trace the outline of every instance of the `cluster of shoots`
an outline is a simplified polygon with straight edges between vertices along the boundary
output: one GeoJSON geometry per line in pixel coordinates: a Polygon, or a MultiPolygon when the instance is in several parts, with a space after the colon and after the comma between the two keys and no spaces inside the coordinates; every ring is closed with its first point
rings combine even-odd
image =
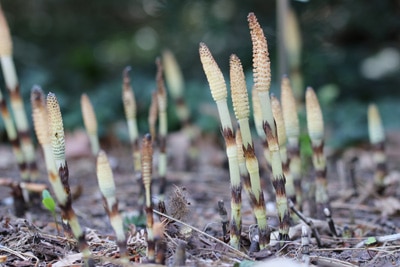
{"type": "Polygon", "coordinates": [[[65,156],[65,142],[63,122],[61,113],[57,98],[53,93],[49,93],[45,101],[44,94],[40,87],[36,86],[32,88],[31,97],[33,119],[36,135],[44,153],[49,181],[56,197],[57,203],[61,210],[64,229],[68,235],[71,229],[73,235],[78,241],[78,245],[86,260],[91,255],[83,232],[76,215],[72,207],[72,200],[69,183],[69,171],[65,156]]]}
{"type": "MultiPolygon", "coordinates": [[[[35,182],[39,175],[35,159],[35,153],[28,122],[23,100],[21,96],[18,78],[15,67],[13,57],[13,45],[8,24],[2,9],[0,8],[0,62],[5,83],[6,88],[9,94],[11,108],[12,112],[8,110],[7,102],[0,91],[0,112],[4,122],[8,138],[12,144],[14,154],[16,158],[20,171],[22,180],[25,182],[35,182]]],[[[25,201],[28,201],[30,192],[22,191],[25,201]]],[[[22,215],[25,210],[21,210],[17,212],[22,215]]],[[[23,198],[19,198],[23,201],[23,198]]]]}
{"type": "MultiPolygon", "coordinates": [[[[293,203],[293,208],[301,208],[302,203],[301,184],[301,167],[299,143],[300,128],[295,98],[289,80],[286,76],[282,78],[281,87],[281,104],[277,97],[270,94],[271,72],[267,41],[254,13],[250,13],[248,19],[253,49],[253,77],[254,83],[252,91],[253,113],[256,130],[264,145],[264,155],[270,167],[272,184],[274,189],[279,223],[279,240],[284,241],[289,239],[290,214],[288,200],[293,203]]],[[[250,112],[248,96],[244,72],[239,58],[233,54],[230,58],[230,74],[231,94],[234,112],[238,125],[238,129],[233,128],[227,103],[228,95],[223,75],[206,45],[202,42],[199,49],[200,57],[210,88],[212,96],[217,105],[226,146],[231,184],[231,221],[230,244],[237,249],[240,243],[241,219],[241,179],[244,188],[250,199],[252,208],[258,225],[258,240],[261,249],[267,248],[270,241],[270,230],[267,222],[263,192],[261,187],[259,165],[254,149],[249,123],[250,112]]],[[[313,161],[316,173],[316,193],[315,200],[320,209],[320,215],[324,216],[323,210],[329,207],[326,173],[326,162],[323,152],[324,134],[322,113],[316,96],[313,90],[309,88],[306,95],[308,131],[311,139],[313,150],[313,161]]]]}
{"type": "MultiPolygon", "coordinates": [[[[300,211],[302,204],[301,167],[299,143],[300,129],[295,98],[288,77],[283,77],[281,83],[281,100],[270,94],[271,72],[267,40],[255,15],[250,12],[248,21],[253,49],[253,87],[251,92],[254,122],[257,133],[264,145],[264,156],[270,168],[279,222],[279,241],[289,241],[290,214],[289,206],[293,213],[310,225],[311,221],[304,218],[300,211]]],[[[224,242],[228,227],[230,235],[229,242],[234,249],[240,249],[242,232],[242,185],[249,198],[252,211],[257,223],[257,241],[260,249],[266,249],[270,244],[270,234],[258,160],[256,155],[249,122],[251,118],[250,104],[244,71],[239,57],[233,53],[229,58],[230,93],[237,127],[232,122],[228,102],[228,92],[224,76],[206,44],[200,42],[199,49],[200,59],[214,100],[217,107],[228,158],[231,196],[230,209],[231,215],[229,220],[222,200],[218,204],[223,223],[224,242]]],[[[138,129],[136,100],[129,75],[130,67],[123,69],[122,98],[132,151],[134,170],[141,175],[146,216],[147,258],[149,262],[164,263],[164,251],[160,245],[160,254],[156,255],[157,240],[163,235],[165,221],[159,224],[154,223],[152,194],[154,142],[158,144],[158,174],[160,182],[159,199],[163,200],[167,182],[167,94],[163,76],[164,69],[161,60],[157,59],[156,90],[152,95],[148,120],[150,133],[144,136],[140,146],[138,129]],[[158,120],[158,133],[156,125],[158,120]]],[[[59,104],[55,94],[49,93],[46,98],[40,86],[34,86],[31,91],[32,116],[36,135],[44,154],[48,179],[60,210],[64,232],[75,237],[87,264],[91,254],[83,232],[73,208],[69,182],[69,172],[65,154],[65,139],[63,122],[59,104]]],[[[19,85],[12,57],[12,44],[7,24],[0,8],[0,61],[14,116],[14,121],[0,90],[0,112],[24,181],[34,181],[38,175],[28,124],[19,90],[19,85]]],[[[97,131],[97,122],[94,109],[88,96],[84,93],[81,97],[82,116],[89,139],[93,156],[97,157],[97,178],[105,209],[115,233],[121,257],[128,261],[127,240],[123,227],[123,221],[118,209],[118,201],[113,173],[105,151],[101,150],[97,131]]],[[[329,207],[326,161],[324,154],[324,124],[321,108],[314,90],[308,86],[306,93],[307,128],[313,151],[312,161],[315,171],[315,202],[317,206],[317,218],[326,217],[333,236],[337,236],[329,207]]],[[[376,166],[375,181],[378,193],[382,193],[387,172],[383,128],[376,105],[370,105],[368,111],[369,134],[376,166]]],[[[163,58],[165,73],[172,97],[176,104],[178,117],[183,125],[187,125],[190,119],[189,110],[182,99],[183,79],[174,57],[169,51],[164,51],[163,58]]],[[[303,256],[309,260],[309,240],[307,228],[302,228],[303,256]]],[[[55,203],[46,189],[43,193],[43,204],[55,215],[55,203]]]]}

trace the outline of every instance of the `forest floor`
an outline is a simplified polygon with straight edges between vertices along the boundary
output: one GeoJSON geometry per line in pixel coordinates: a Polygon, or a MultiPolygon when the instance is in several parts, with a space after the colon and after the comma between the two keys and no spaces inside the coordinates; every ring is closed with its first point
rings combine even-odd
{"type": "MultiPolygon", "coordinates": [[[[290,266],[308,266],[304,262],[309,260],[309,266],[400,266],[400,238],[397,234],[400,226],[400,175],[397,169],[400,162],[400,133],[388,133],[387,148],[389,174],[386,179],[387,187],[382,195],[376,194],[372,187],[374,167],[370,151],[364,147],[348,148],[340,152],[325,150],[328,157],[328,178],[333,220],[339,236],[334,238],[325,220],[312,219],[313,223],[321,238],[321,247],[317,246],[315,236],[311,236],[308,255],[302,246],[301,237],[302,221],[294,222],[291,228],[289,241],[280,246],[273,243],[267,250],[249,252],[250,241],[249,232],[255,224],[248,198],[243,191],[243,230],[240,252],[224,244],[221,219],[217,209],[219,200],[223,200],[229,215],[230,211],[230,184],[224,147],[220,136],[202,135],[192,148],[184,133],[173,133],[168,138],[168,186],[165,198],[167,212],[190,226],[184,226],[178,222],[171,222],[166,228],[164,239],[167,245],[166,254],[166,265],[176,266],[180,256],[185,252],[185,266],[254,266],[261,261],[266,266],[275,266],[267,260],[285,258],[293,261],[290,266]],[[354,175],[356,186],[351,185],[350,173],[354,175]],[[188,161],[189,153],[194,157],[188,161]]],[[[103,201],[97,185],[95,158],[91,156],[88,142],[83,133],[78,131],[67,136],[67,158],[70,174],[69,180],[74,197],[73,206],[86,235],[96,266],[137,266],[145,259],[146,245],[140,201],[140,180],[133,170],[130,146],[110,138],[102,141],[102,147],[107,153],[114,172],[120,211],[125,219],[128,233],[127,246],[130,258],[129,264],[120,261],[113,231],[103,205],[103,201]]],[[[54,218],[41,204],[40,200],[21,217],[15,217],[10,188],[3,186],[0,190],[0,266],[80,266],[82,257],[74,240],[64,236],[62,229],[58,234],[54,218]]],[[[269,222],[272,230],[277,231],[277,217],[273,192],[265,162],[260,155],[259,159],[269,222]]],[[[9,145],[0,145],[0,179],[11,178],[19,179],[17,167],[9,145]]],[[[41,174],[40,181],[47,184],[42,152],[38,149],[37,160],[41,174]]],[[[304,193],[313,185],[313,177],[311,172],[305,174],[303,180],[304,193]]],[[[158,202],[158,185],[155,172],[153,202],[158,202]]],[[[303,209],[304,215],[308,217],[312,201],[305,201],[303,209]]],[[[256,142],[255,146],[258,154],[262,155],[262,146],[256,142]]],[[[157,149],[153,161],[157,165],[157,149]]],[[[57,210],[57,221],[60,221],[59,210],[57,210]]],[[[155,222],[159,222],[159,217],[155,215],[155,222]]]]}

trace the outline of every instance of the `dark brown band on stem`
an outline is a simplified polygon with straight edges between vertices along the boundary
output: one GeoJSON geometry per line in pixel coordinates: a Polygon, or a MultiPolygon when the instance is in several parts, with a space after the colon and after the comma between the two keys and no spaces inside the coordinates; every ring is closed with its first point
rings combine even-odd
{"type": "Polygon", "coordinates": [[[20,96],[20,92],[19,83],[14,89],[13,91],[12,89],[7,87],[8,92],[9,90],[10,96],[10,100],[13,101],[22,101],[21,94],[20,96]]]}
{"type": "Polygon", "coordinates": [[[166,137],[164,136],[159,136],[159,143],[160,149],[160,153],[166,153],[166,137]]]}
{"type": "Polygon", "coordinates": [[[273,185],[275,189],[277,197],[282,196],[286,197],[286,193],[285,186],[286,180],[284,175],[279,175],[278,177],[274,176],[272,182],[273,185]]]}
{"type": "Polygon", "coordinates": [[[242,146],[245,158],[248,159],[254,158],[256,157],[255,154],[253,144],[248,144],[248,145],[246,148],[245,145],[242,146]]]}
{"type": "Polygon", "coordinates": [[[241,185],[237,186],[231,186],[231,198],[235,204],[237,204],[241,205],[241,193],[242,189],[241,185]]]}

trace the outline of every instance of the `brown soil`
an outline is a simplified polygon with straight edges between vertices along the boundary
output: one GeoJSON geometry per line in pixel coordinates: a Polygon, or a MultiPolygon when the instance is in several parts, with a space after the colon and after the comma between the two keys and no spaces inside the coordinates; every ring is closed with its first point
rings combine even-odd
{"type": "MultiPolygon", "coordinates": [[[[267,251],[249,252],[249,230],[255,224],[247,197],[243,191],[243,230],[241,251],[236,251],[209,236],[225,242],[228,237],[223,237],[221,219],[217,211],[217,202],[223,199],[229,215],[230,201],[229,177],[224,149],[220,136],[202,136],[192,149],[184,133],[175,133],[169,136],[169,146],[168,187],[166,197],[167,212],[199,230],[191,230],[177,222],[170,222],[165,233],[167,265],[174,265],[179,248],[185,248],[186,266],[231,266],[245,260],[263,261],[274,258],[289,258],[301,263],[307,255],[301,241],[301,221],[293,224],[289,241],[280,246],[273,244],[267,251]]],[[[398,234],[400,202],[399,174],[395,169],[400,160],[398,139],[394,134],[389,136],[387,149],[389,172],[386,191],[381,195],[376,194],[372,188],[373,165],[371,155],[365,148],[350,148],[339,154],[330,153],[328,175],[332,214],[340,237],[333,237],[325,220],[312,220],[321,237],[322,247],[318,247],[313,235],[310,240],[309,253],[310,266],[400,266],[400,246],[398,234]],[[350,163],[355,157],[354,170],[357,186],[355,191],[349,179],[350,163]],[[364,244],[368,237],[378,237],[394,235],[392,239],[380,241],[370,239],[364,244]]],[[[0,265],[13,266],[80,266],[82,258],[78,251],[76,241],[57,232],[56,225],[50,213],[42,207],[40,200],[31,205],[24,217],[15,217],[9,187],[0,187],[1,201],[0,208],[0,265]]],[[[140,262],[145,262],[146,246],[145,235],[141,225],[129,226],[128,250],[130,257],[130,264],[119,261],[119,252],[114,240],[114,235],[103,205],[96,178],[94,157],[90,155],[86,141],[79,141],[72,136],[76,149],[71,148],[67,155],[72,191],[76,194],[73,206],[81,224],[86,231],[86,238],[90,246],[96,266],[134,266],[140,262]]],[[[102,144],[113,166],[119,201],[119,209],[123,216],[132,220],[142,211],[140,200],[140,180],[133,170],[129,146],[108,140],[102,144]]],[[[18,172],[10,147],[5,145],[0,147],[0,178],[12,178],[18,180],[18,172]]],[[[275,207],[271,186],[263,159],[259,156],[267,205],[275,207]]],[[[46,183],[47,177],[44,170],[42,153],[38,150],[38,161],[41,172],[40,182],[46,183]]],[[[268,211],[269,223],[274,231],[277,227],[277,214],[273,209],[268,211]]],[[[305,192],[313,185],[311,172],[305,175],[303,185],[305,192]]],[[[153,187],[155,204],[157,201],[158,183],[156,177],[153,187]]],[[[308,217],[312,201],[304,204],[304,214],[308,217]]],[[[261,153],[261,145],[256,143],[256,151],[261,153]]],[[[157,164],[157,150],[155,150],[155,164],[157,164]]],[[[155,215],[155,222],[159,222],[159,217],[155,215]]],[[[58,209],[57,220],[60,221],[58,209]]]]}

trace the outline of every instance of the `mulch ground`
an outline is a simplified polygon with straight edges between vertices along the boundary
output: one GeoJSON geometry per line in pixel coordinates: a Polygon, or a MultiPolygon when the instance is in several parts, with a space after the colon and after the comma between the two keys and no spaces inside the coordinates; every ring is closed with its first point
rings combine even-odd
{"type": "MultiPolygon", "coordinates": [[[[321,238],[322,247],[318,247],[314,235],[309,238],[310,246],[302,246],[301,234],[304,222],[298,221],[292,225],[290,233],[291,240],[278,246],[273,240],[269,249],[262,251],[249,251],[251,241],[249,235],[255,224],[247,196],[243,192],[243,222],[242,249],[237,251],[224,244],[229,236],[223,236],[221,218],[217,210],[219,200],[223,200],[229,215],[230,201],[229,177],[224,147],[219,136],[202,136],[192,149],[186,137],[181,133],[170,134],[168,145],[169,157],[168,176],[168,187],[165,200],[167,212],[188,225],[171,221],[166,227],[164,238],[166,245],[166,265],[176,266],[184,253],[185,266],[253,266],[251,260],[264,261],[276,258],[287,258],[305,266],[308,261],[310,266],[400,266],[399,216],[400,206],[400,175],[396,169],[400,161],[398,134],[389,134],[387,150],[389,175],[386,179],[387,187],[382,195],[375,193],[372,184],[374,166],[370,152],[364,148],[349,148],[339,153],[326,150],[329,157],[328,178],[333,220],[339,237],[334,237],[329,229],[327,221],[308,217],[312,201],[305,202],[303,212],[306,217],[311,219],[321,238]],[[351,175],[355,178],[356,187],[352,186],[351,175]]],[[[145,261],[146,243],[140,196],[140,180],[133,170],[129,145],[107,140],[103,145],[113,167],[119,202],[119,209],[126,220],[127,244],[130,262],[121,262],[113,231],[103,205],[96,178],[95,160],[90,154],[86,139],[78,139],[71,134],[72,143],[76,140],[75,149],[71,145],[67,157],[70,173],[70,183],[74,196],[73,207],[86,234],[96,266],[135,266],[145,261]]],[[[81,266],[82,258],[75,240],[58,231],[53,216],[42,207],[40,200],[30,206],[24,216],[15,217],[10,188],[3,186],[0,190],[0,266],[81,266]]],[[[277,231],[277,218],[269,175],[263,159],[259,157],[270,225],[273,231],[277,231]]],[[[1,145],[0,179],[12,178],[18,181],[18,171],[9,145],[1,145]]],[[[42,153],[38,148],[37,157],[41,172],[40,181],[46,184],[47,178],[44,169],[42,153]]],[[[305,192],[313,185],[312,171],[304,175],[303,188],[305,192]]],[[[154,202],[158,202],[158,182],[155,176],[154,186],[154,202]]],[[[255,143],[256,149],[262,155],[261,145],[255,143]]],[[[155,215],[155,221],[159,223],[159,216],[155,215]]],[[[157,165],[157,149],[154,161],[157,165]]],[[[57,220],[60,221],[58,209],[57,220]]]]}

